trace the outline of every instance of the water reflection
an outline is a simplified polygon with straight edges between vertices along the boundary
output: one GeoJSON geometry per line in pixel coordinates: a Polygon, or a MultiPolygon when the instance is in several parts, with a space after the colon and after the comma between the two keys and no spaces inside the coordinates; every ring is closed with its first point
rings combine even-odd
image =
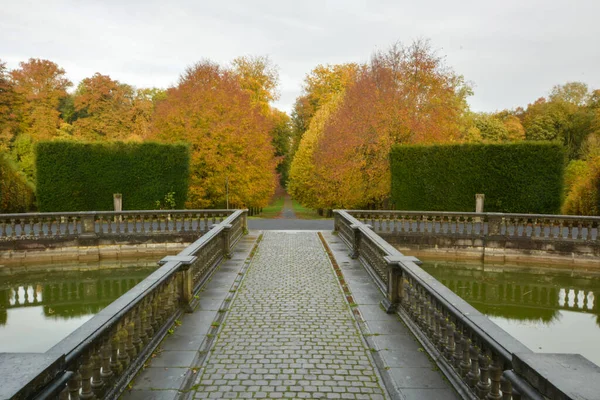
{"type": "Polygon", "coordinates": [[[133,287],[156,269],[156,257],[152,259],[90,263],[86,264],[56,264],[0,269],[0,352],[45,351],[116,299],[133,287]]]}
{"type": "Polygon", "coordinates": [[[600,276],[592,271],[574,270],[571,265],[562,269],[557,266],[521,266],[505,264],[486,264],[461,261],[457,262],[424,260],[423,268],[446,286],[481,312],[487,315],[495,322],[533,350],[545,352],[570,352],[582,354],[596,363],[600,365],[600,349],[595,348],[600,336],[600,310],[595,297],[600,291],[600,276]]]}

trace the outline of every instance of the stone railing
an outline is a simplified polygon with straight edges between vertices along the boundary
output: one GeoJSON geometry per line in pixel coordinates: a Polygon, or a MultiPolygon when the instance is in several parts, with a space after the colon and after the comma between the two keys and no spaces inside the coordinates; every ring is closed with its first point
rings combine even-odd
{"type": "MultiPolygon", "coordinates": [[[[534,353],[418,266],[419,260],[414,257],[405,256],[389,244],[368,225],[355,218],[351,213],[362,219],[366,216],[366,212],[350,212],[335,210],[334,215],[335,230],[339,236],[351,249],[353,257],[359,259],[376,281],[387,298],[383,305],[388,312],[398,312],[463,398],[494,399],[550,399],[593,398],[597,395],[599,387],[596,379],[590,378],[589,386],[572,384],[574,376],[579,382],[582,376],[597,376],[600,368],[579,355],[569,355],[568,363],[558,355],[540,354],[534,353]]],[[[366,218],[369,223],[381,224],[377,218],[366,218]]],[[[387,214],[375,211],[371,216],[387,214]]],[[[392,212],[386,215],[396,215],[392,212]]]]}
{"type": "Polygon", "coordinates": [[[167,235],[181,233],[203,234],[210,229],[210,225],[220,223],[234,212],[233,210],[144,210],[142,211],[103,212],[28,213],[24,214],[0,214],[0,241],[10,241],[28,239],[94,237],[109,237],[119,235],[167,235]]]}
{"type": "Polygon", "coordinates": [[[175,320],[195,303],[194,294],[210,276],[213,270],[223,258],[229,257],[230,252],[246,229],[246,210],[231,211],[230,215],[177,255],[163,258],[157,270],[44,354],[0,354],[0,370],[4,371],[3,382],[8,383],[0,389],[0,398],[30,399],[116,399],[165,335],[175,320]]]}
{"type": "Polygon", "coordinates": [[[469,251],[480,251],[486,248],[504,250],[508,252],[541,252],[552,254],[570,256],[574,254],[594,259],[600,256],[600,237],[599,233],[600,217],[552,215],[455,212],[404,211],[382,211],[355,210],[347,212],[359,221],[371,225],[374,231],[391,243],[401,243],[408,246],[415,245],[420,249],[435,248],[444,248],[469,249],[469,251]]]}

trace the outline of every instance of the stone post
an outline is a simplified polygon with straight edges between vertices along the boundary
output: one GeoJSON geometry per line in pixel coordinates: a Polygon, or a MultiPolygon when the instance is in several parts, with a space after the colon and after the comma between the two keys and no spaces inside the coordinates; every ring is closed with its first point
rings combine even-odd
{"type": "Polygon", "coordinates": [[[122,210],[122,194],[120,193],[113,194],[114,211],[117,212],[121,212],[122,210]]]}
{"type": "MultiPolygon", "coordinates": [[[[122,210],[122,194],[120,193],[114,193],[113,195],[113,199],[114,211],[117,212],[121,212],[122,210]]],[[[115,216],[115,222],[121,222],[123,217],[119,216],[115,216]]]]}
{"type": "MultiPolygon", "coordinates": [[[[484,203],[485,195],[483,194],[477,194],[475,195],[476,199],[476,203],[475,212],[478,213],[483,213],[484,207],[484,203]]],[[[482,222],[482,218],[478,217],[474,217],[474,223],[480,223],[482,222]]],[[[475,227],[472,228],[475,229],[475,227]]]]}
{"type": "Polygon", "coordinates": [[[483,213],[484,211],[484,203],[485,195],[483,194],[476,194],[476,205],[475,212],[478,213],[483,213]]]}
{"type": "Polygon", "coordinates": [[[224,224],[222,233],[223,237],[223,254],[225,258],[231,258],[230,246],[231,242],[231,231],[232,225],[230,224],[224,224]]]}
{"type": "Polygon", "coordinates": [[[81,237],[96,237],[95,226],[95,213],[81,213],[81,237]]]}
{"type": "Polygon", "coordinates": [[[191,305],[193,298],[193,272],[191,267],[197,260],[197,256],[166,256],[157,263],[161,266],[169,262],[179,262],[181,266],[178,271],[180,278],[181,302],[186,312],[190,313],[193,312],[191,305]]]}
{"type": "Polygon", "coordinates": [[[387,313],[392,313],[396,312],[398,306],[404,296],[404,291],[403,262],[410,262],[421,263],[416,257],[399,255],[397,256],[388,256],[384,257],[387,264],[388,283],[387,292],[387,298],[381,303],[387,313]]]}
{"type": "Polygon", "coordinates": [[[359,256],[360,234],[361,236],[360,229],[361,224],[354,224],[349,227],[353,230],[353,238],[352,249],[351,258],[356,260],[359,256]]]}

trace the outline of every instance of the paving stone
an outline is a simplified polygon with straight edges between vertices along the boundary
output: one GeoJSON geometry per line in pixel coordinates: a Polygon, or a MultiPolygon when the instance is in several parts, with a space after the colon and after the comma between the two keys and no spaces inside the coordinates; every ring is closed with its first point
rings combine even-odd
{"type": "Polygon", "coordinates": [[[135,379],[135,388],[139,390],[152,390],[159,389],[163,390],[168,389],[179,389],[189,368],[177,368],[149,367],[142,371],[135,379]]]}
{"type": "Polygon", "coordinates": [[[453,390],[449,389],[403,389],[402,391],[405,400],[427,400],[431,399],[442,400],[458,400],[461,398],[453,390]]]}
{"type": "Polygon", "coordinates": [[[389,373],[394,379],[396,383],[401,389],[410,388],[440,389],[444,389],[448,388],[448,384],[437,370],[434,370],[430,367],[421,368],[409,367],[402,367],[398,368],[390,368],[389,373]]]}
{"type": "Polygon", "coordinates": [[[125,391],[120,398],[124,400],[174,400],[178,394],[178,390],[133,390],[129,391],[125,391]]]}
{"type": "Polygon", "coordinates": [[[361,392],[349,392],[354,384],[360,384],[357,388],[370,395],[384,396],[384,390],[379,383],[379,378],[370,361],[369,351],[366,347],[318,237],[315,232],[267,232],[236,295],[202,371],[196,380],[197,393],[222,393],[251,394],[251,398],[355,398],[361,392]],[[358,374],[355,381],[347,380],[355,370],[358,374]]]}
{"type": "Polygon", "coordinates": [[[155,357],[151,361],[151,367],[189,367],[197,354],[197,351],[162,351],[155,357]]]}

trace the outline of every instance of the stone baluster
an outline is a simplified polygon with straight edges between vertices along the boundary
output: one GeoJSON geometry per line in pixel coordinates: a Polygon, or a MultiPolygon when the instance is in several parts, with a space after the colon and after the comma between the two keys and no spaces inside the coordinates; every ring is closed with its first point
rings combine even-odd
{"type": "Polygon", "coordinates": [[[146,308],[145,306],[146,312],[146,335],[149,342],[154,335],[156,331],[155,327],[156,325],[155,321],[156,317],[155,303],[156,297],[156,293],[152,293],[147,301],[146,308]]]}
{"type": "Polygon", "coordinates": [[[84,400],[89,399],[94,399],[95,397],[92,388],[91,382],[93,366],[92,361],[92,349],[84,352],[82,356],[81,364],[79,370],[79,374],[81,377],[81,393],[80,398],[84,400]]]}
{"type": "MultiPolygon", "coordinates": [[[[131,217],[128,215],[123,215],[123,224],[124,232],[125,234],[129,234],[132,233],[132,229],[130,227],[130,221],[131,217]]],[[[135,221],[134,224],[135,226],[135,221]]]]}
{"type": "Polygon", "coordinates": [[[19,220],[20,232],[20,236],[22,237],[26,237],[25,226],[25,220],[26,219],[22,218],[20,219],[19,220]]]}
{"type": "Polygon", "coordinates": [[[16,220],[13,218],[11,218],[10,221],[11,232],[10,237],[14,238],[17,236],[16,233],[16,220]]]}
{"type": "Polygon", "coordinates": [[[455,344],[455,327],[454,323],[449,319],[446,324],[446,347],[445,356],[449,363],[453,364],[456,345],[455,344]]]}
{"type": "Polygon", "coordinates": [[[155,221],[155,215],[148,215],[149,225],[149,227],[148,232],[152,234],[154,231],[154,229],[153,225],[155,221]]]}
{"type": "Polygon", "coordinates": [[[486,397],[487,400],[500,400],[502,397],[500,390],[501,388],[501,381],[503,370],[503,363],[501,359],[495,352],[492,356],[492,361],[491,365],[489,369],[491,383],[489,392],[486,397]]]}
{"type": "Polygon", "coordinates": [[[427,299],[428,297],[427,304],[427,310],[428,318],[426,322],[427,324],[427,334],[431,340],[435,343],[435,337],[437,329],[437,320],[435,312],[436,311],[435,304],[435,300],[426,292],[427,299]]]}
{"type": "Polygon", "coordinates": [[[120,373],[125,370],[129,364],[131,360],[127,352],[128,335],[127,330],[127,319],[123,319],[119,324],[118,334],[119,338],[118,345],[118,361],[121,367],[120,373]]]}
{"type": "Polygon", "coordinates": [[[479,380],[480,373],[479,366],[479,350],[474,340],[469,347],[469,355],[471,362],[471,366],[470,370],[466,375],[468,386],[475,390],[477,384],[479,380]]]}
{"type": "Polygon", "coordinates": [[[447,354],[447,330],[448,322],[444,313],[444,309],[439,309],[438,320],[439,338],[438,347],[442,354],[447,354]]]}
{"type": "Polygon", "coordinates": [[[418,324],[424,331],[426,328],[427,324],[426,322],[428,317],[427,310],[427,306],[426,299],[420,286],[417,286],[417,293],[419,312],[419,317],[418,324]]]}
{"type": "Polygon", "coordinates": [[[133,341],[132,341],[135,351],[135,355],[139,354],[142,350],[144,345],[142,338],[143,327],[142,326],[142,317],[141,315],[143,311],[143,303],[136,307],[133,318],[134,322],[133,341]]]}
{"type": "Polygon", "coordinates": [[[145,217],[142,213],[140,216],[140,219],[141,233],[146,233],[147,231],[145,224],[146,220],[145,221],[145,217]]]}
{"type": "Polygon", "coordinates": [[[454,353],[452,361],[454,368],[460,376],[462,358],[463,354],[462,345],[463,344],[462,339],[462,331],[461,326],[457,325],[454,332],[454,340],[455,346],[454,353]]]}
{"type": "Polygon", "coordinates": [[[503,376],[502,375],[500,382],[502,394],[502,400],[513,400],[513,396],[512,383],[507,379],[503,376]]]}
{"type": "Polygon", "coordinates": [[[78,368],[76,368],[73,375],[67,384],[69,393],[70,400],[79,400],[80,398],[79,394],[81,386],[81,376],[78,370],[78,368]]]}
{"type": "Polygon", "coordinates": [[[125,331],[127,334],[125,346],[125,350],[127,353],[129,360],[134,360],[137,353],[136,348],[133,343],[134,339],[135,324],[133,312],[130,312],[126,320],[125,327],[125,331]]]}
{"type": "Polygon", "coordinates": [[[470,370],[471,364],[470,352],[471,342],[467,331],[463,329],[461,343],[462,355],[460,365],[460,373],[464,380],[466,379],[468,374],[470,370]]]}
{"type": "Polygon", "coordinates": [[[99,375],[96,377],[96,369],[94,372],[94,376],[92,382],[92,387],[97,397],[101,398],[110,382],[113,374],[110,366],[111,346],[110,335],[106,335],[102,340],[102,344],[99,350],[98,357],[100,365],[100,369],[98,369],[99,375]]]}
{"type": "Polygon", "coordinates": [[[479,381],[477,382],[476,389],[477,396],[481,399],[486,399],[488,394],[491,388],[490,377],[490,363],[491,359],[488,351],[482,348],[479,354],[479,381]]]}
{"type": "Polygon", "coordinates": [[[583,224],[581,220],[579,220],[577,226],[577,230],[578,228],[576,239],[579,240],[583,240],[583,224]]]}
{"type": "Polygon", "coordinates": [[[158,289],[155,294],[153,299],[152,306],[152,324],[153,332],[157,332],[160,328],[161,322],[161,313],[160,304],[162,296],[161,297],[160,289],[158,289]]]}
{"type": "Polygon", "coordinates": [[[69,400],[69,389],[68,385],[65,385],[65,386],[61,392],[59,393],[58,398],[60,400],[69,400]]]}
{"type": "Polygon", "coordinates": [[[111,351],[110,364],[111,375],[113,375],[112,379],[117,379],[120,374],[122,370],[122,367],[119,360],[119,350],[121,338],[120,335],[120,329],[117,327],[112,334],[110,346],[111,351]]]}
{"type": "Polygon", "coordinates": [[[4,219],[2,220],[0,220],[0,237],[5,237],[6,235],[6,223],[4,219]]]}
{"type": "Polygon", "coordinates": [[[441,342],[442,335],[441,334],[441,314],[435,301],[433,299],[432,320],[432,336],[433,342],[436,347],[441,350],[442,349],[441,342]]]}

